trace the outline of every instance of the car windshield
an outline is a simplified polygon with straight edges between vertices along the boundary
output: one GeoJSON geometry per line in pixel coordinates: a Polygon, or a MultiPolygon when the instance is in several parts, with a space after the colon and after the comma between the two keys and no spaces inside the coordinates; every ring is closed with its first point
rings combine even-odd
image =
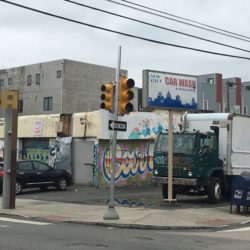
{"type": "MultiPolygon", "coordinates": [[[[195,140],[195,134],[183,134],[179,133],[181,134],[173,134],[173,153],[180,153],[189,154],[193,152],[195,140]]],[[[164,152],[168,152],[168,134],[161,134],[158,138],[155,150],[159,152],[159,151],[164,152]]]]}

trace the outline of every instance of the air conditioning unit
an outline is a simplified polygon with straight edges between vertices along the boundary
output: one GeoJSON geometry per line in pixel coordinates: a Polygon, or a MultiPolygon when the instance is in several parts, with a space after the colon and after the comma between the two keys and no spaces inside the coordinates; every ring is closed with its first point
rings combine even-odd
{"type": "Polygon", "coordinates": [[[63,123],[61,122],[55,122],[55,132],[60,133],[58,132],[63,132],[63,123]]]}

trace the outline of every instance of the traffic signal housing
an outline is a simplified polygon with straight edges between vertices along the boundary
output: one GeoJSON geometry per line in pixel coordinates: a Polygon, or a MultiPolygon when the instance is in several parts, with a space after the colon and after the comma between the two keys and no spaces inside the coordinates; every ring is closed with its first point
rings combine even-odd
{"type": "Polygon", "coordinates": [[[114,88],[113,83],[106,83],[101,86],[101,90],[103,93],[101,95],[101,99],[102,101],[100,107],[101,109],[105,109],[109,111],[112,111],[113,107],[113,91],[114,93],[113,88],[114,88]]]}
{"type": "Polygon", "coordinates": [[[123,115],[128,114],[133,111],[133,105],[130,101],[134,98],[134,94],[132,90],[130,90],[134,87],[135,83],[133,79],[128,78],[125,76],[121,76],[119,80],[119,94],[118,109],[118,113],[119,115],[123,115]]]}

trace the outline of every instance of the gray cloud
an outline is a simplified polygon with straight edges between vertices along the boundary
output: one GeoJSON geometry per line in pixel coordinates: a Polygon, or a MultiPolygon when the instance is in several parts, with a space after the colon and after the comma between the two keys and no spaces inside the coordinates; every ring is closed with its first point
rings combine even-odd
{"type": "MultiPolygon", "coordinates": [[[[1,57],[0,68],[5,68],[63,58],[116,67],[118,46],[122,45],[122,68],[128,69],[130,77],[135,78],[137,86],[141,86],[143,69],[151,69],[188,74],[202,74],[216,72],[222,73],[224,77],[241,77],[243,81],[250,80],[249,61],[203,54],[198,52],[190,51],[146,42],[68,22],[18,8],[0,2],[0,26],[1,42],[0,53],[1,57]]],[[[148,38],[176,44],[249,57],[249,53],[226,48],[193,39],[112,16],[70,4],[62,0],[12,0],[18,3],[95,25],[148,38]]],[[[194,0],[162,0],[148,1],[138,0],[133,2],[145,5],[180,16],[245,35],[250,37],[248,25],[250,18],[248,13],[250,2],[246,0],[212,0],[208,1],[194,0]]],[[[163,26],[221,42],[248,49],[249,43],[237,40],[191,27],[168,20],[112,4],[104,0],[77,0],[83,3],[163,26]]]]}

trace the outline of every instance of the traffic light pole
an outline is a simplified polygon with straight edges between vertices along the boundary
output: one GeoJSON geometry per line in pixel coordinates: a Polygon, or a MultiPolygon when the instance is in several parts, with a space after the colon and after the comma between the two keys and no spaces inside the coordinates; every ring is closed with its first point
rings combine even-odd
{"type": "MultiPolygon", "coordinates": [[[[114,202],[114,197],[115,179],[115,175],[116,155],[117,133],[117,130],[113,130],[112,141],[112,145],[111,143],[112,149],[112,166],[111,171],[110,192],[110,197],[109,206],[103,218],[105,220],[115,220],[119,219],[119,216],[115,209],[114,202]]],[[[115,84],[113,94],[113,114],[112,112],[113,117],[113,121],[117,121],[118,119],[118,104],[119,84],[120,73],[121,57],[121,46],[119,46],[118,51],[117,66],[116,71],[115,84]]]]}

